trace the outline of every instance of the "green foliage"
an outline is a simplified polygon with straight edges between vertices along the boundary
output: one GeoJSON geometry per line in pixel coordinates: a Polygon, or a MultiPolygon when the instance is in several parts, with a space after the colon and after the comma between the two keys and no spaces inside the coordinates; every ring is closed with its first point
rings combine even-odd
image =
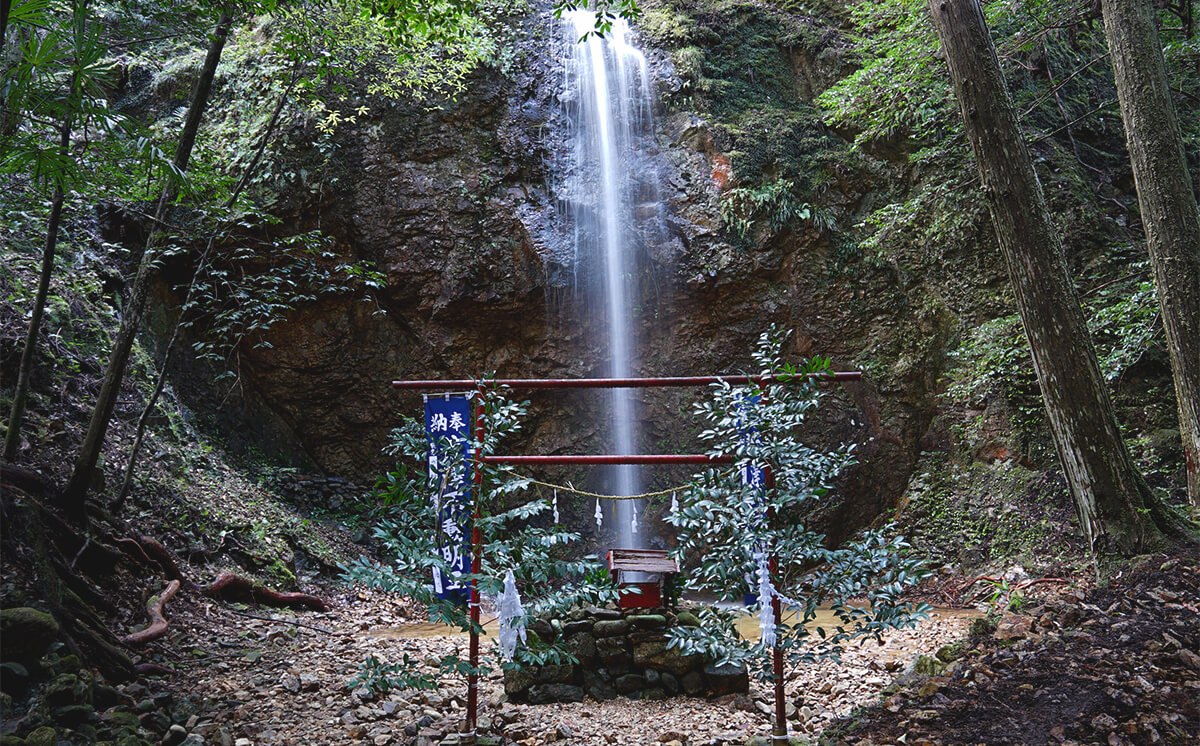
{"type": "Polygon", "coordinates": [[[773,235],[799,221],[808,221],[813,215],[812,206],[798,200],[794,194],[794,184],[787,180],[780,180],[754,188],[736,188],[727,190],[723,195],[720,207],[720,215],[727,228],[742,239],[749,238],[755,223],[764,222],[773,235]]]}
{"type": "Polygon", "coordinates": [[[182,310],[184,326],[192,329],[198,339],[193,346],[198,357],[223,364],[228,377],[238,368],[232,358],[245,348],[270,348],[269,332],[294,309],[323,298],[348,295],[382,287],[385,277],[364,262],[347,262],[327,236],[315,231],[228,247],[193,279],[190,300],[182,310]]]}
{"type": "Polygon", "coordinates": [[[902,138],[924,143],[943,138],[956,124],[953,118],[954,104],[947,77],[941,65],[936,64],[934,55],[938,46],[925,0],[885,0],[881,2],[857,2],[851,9],[859,68],[833,86],[818,99],[831,123],[855,132],[854,146],[860,147],[875,141],[896,141],[902,138]]]}
{"type": "Polygon", "coordinates": [[[146,199],[138,177],[145,173],[177,181],[183,177],[134,120],[110,107],[105,93],[115,84],[115,68],[103,36],[105,28],[94,10],[80,0],[61,5],[33,0],[15,3],[10,20],[9,36],[20,43],[15,54],[0,58],[0,178],[9,184],[5,201],[13,203],[27,195],[36,201],[46,188],[56,186],[98,197],[146,199]],[[71,136],[65,148],[60,141],[64,128],[71,136]]]}
{"type": "Polygon", "coordinates": [[[639,29],[654,43],[671,50],[681,87],[670,95],[676,107],[709,112],[722,150],[730,157],[735,182],[748,186],[789,180],[800,198],[814,202],[826,183],[845,169],[847,158],[843,144],[819,123],[819,116],[798,87],[795,60],[800,53],[814,57],[823,52],[824,28],[801,9],[785,9],[769,4],[742,1],[670,0],[647,10],[639,29]]]}
{"type": "Polygon", "coordinates": [[[1030,555],[1046,560],[1066,547],[1046,543],[1054,534],[1059,518],[1052,512],[1057,498],[1035,483],[1036,474],[1017,463],[1001,462],[986,464],[975,462],[965,466],[952,461],[943,454],[926,454],[910,479],[906,493],[907,501],[901,518],[912,544],[932,562],[979,563],[1004,557],[1030,555]]]}
{"type": "Polygon", "coordinates": [[[984,405],[988,394],[997,391],[1011,399],[1020,394],[1037,391],[1036,377],[1032,368],[1031,354],[1018,314],[1011,314],[983,322],[970,331],[966,339],[950,355],[951,359],[961,364],[952,371],[946,393],[951,399],[976,407],[984,405]]]}
{"type": "MultiPolygon", "coordinates": [[[[687,573],[684,588],[717,594],[721,599],[738,600],[748,590],[749,578],[764,574],[768,554],[776,564],[771,573],[776,594],[797,616],[777,626],[779,644],[794,661],[836,656],[844,641],[914,624],[927,607],[900,602],[901,593],[924,576],[921,562],[905,555],[906,542],[873,530],[835,550],[825,546],[825,537],[803,526],[804,511],[830,492],[833,478],[853,461],[851,446],[825,452],[804,445],[800,431],[805,420],[819,403],[820,393],[814,378],[829,372],[829,360],[813,359],[798,367],[781,361],[783,336],[772,330],[761,337],[754,359],[765,382],[742,388],[714,384],[711,400],[696,404],[696,413],[709,424],[700,437],[711,444],[709,454],[734,456],[733,474],[711,470],[699,476],[680,501],[680,510],[667,519],[679,529],[676,555],[699,558],[698,566],[687,573]],[[811,626],[820,605],[829,605],[840,621],[831,629],[811,626]],[[764,489],[745,482],[743,472],[770,467],[771,479],[764,489]],[[849,599],[864,599],[869,606],[854,606],[849,599]]],[[[672,644],[689,653],[705,653],[722,662],[751,662],[766,676],[767,648],[761,640],[753,644],[735,635],[731,623],[708,611],[700,627],[671,630],[672,644]]]]}
{"type": "MultiPolygon", "coordinates": [[[[571,608],[614,601],[618,593],[594,555],[576,559],[570,548],[580,540],[580,534],[548,523],[543,516],[551,507],[546,499],[523,497],[530,484],[506,465],[474,463],[483,472],[483,482],[472,490],[477,517],[472,524],[480,531],[480,571],[460,576],[463,583],[475,582],[483,597],[496,598],[502,593],[504,573],[511,570],[521,591],[527,627],[535,615],[559,615],[571,608]]],[[[467,632],[472,626],[467,607],[435,595],[431,579],[432,569],[450,570],[431,540],[435,518],[430,493],[439,487],[430,483],[425,473],[402,467],[380,479],[377,487],[386,510],[375,530],[375,538],[390,561],[384,565],[364,558],[344,568],[344,578],[410,597],[427,607],[431,621],[449,624],[467,632]]],[[[500,442],[520,431],[526,404],[510,402],[490,387],[484,398],[484,438],[471,437],[472,453],[486,456],[495,453],[500,442]]],[[[390,451],[423,464],[428,447],[422,422],[409,418],[394,433],[390,451]]],[[[540,662],[574,661],[562,646],[548,646],[533,638],[512,661],[503,661],[496,650],[497,663],[506,668],[540,662]]],[[[422,680],[412,661],[401,661],[383,669],[376,666],[362,675],[392,686],[419,685],[422,680]]],[[[460,670],[453,661],[442,660],[440,668],[460,670]]],[[[452,463],[444,468],[452,474],[460,465],[452,463]]]]}
{"type": "Polygon", "coordinates": [[[1108,382],[1116,380],[1155,344],[1164,342],[1155,285],[1150,279],[1144,279],[1148,264],[1144,261],[1135,267],[1135,275],[1144,275],[1123,283],[1115,283],[1084,299],[1090,328],[1097,346],[1101,370],[1108,382]]]}

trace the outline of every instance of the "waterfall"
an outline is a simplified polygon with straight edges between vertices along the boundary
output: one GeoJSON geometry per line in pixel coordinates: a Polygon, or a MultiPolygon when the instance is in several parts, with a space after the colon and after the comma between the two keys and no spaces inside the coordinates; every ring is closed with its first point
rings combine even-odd
{"type": "MultiPolygon", "coordinates": [[[[564,167],[566,199],[560,204],[572,231],[573,265],[576,286],[594,289],[594,312],[603,317],[607,334],[610,377],[619,378],[634,376],[636,340],[634,312],[639,303],[637,249],[651,234],[661,232],[662,215],[657,192],[657,175],[646,153],[653,136],[652,91],[645,55],[629,42],[629,29],[623,19],[617,19],[603,39],[591,33],[583,43],[578,39],[594,28],[595,15],[587,10],[564,13],[563,32],[567,46],[565,95],[570,130],[564,167]]],[[[612,389],[611,398],[613,453],[636,453],[637,427],[634,398],[630,389],[612,389]]],[[[641,547],[641,540],[632,532],[633,501],[615,501],[619,547],[641,547]]],[[[636,466],[614,466],[609,488],[621,495],[637,494],[641,488],[640,472],[636,466]]]]}

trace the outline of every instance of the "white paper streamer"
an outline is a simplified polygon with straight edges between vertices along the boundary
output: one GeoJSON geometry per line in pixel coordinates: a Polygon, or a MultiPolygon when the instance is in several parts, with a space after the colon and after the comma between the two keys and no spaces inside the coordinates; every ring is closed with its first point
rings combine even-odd
{"type": "Polygon", "coordinates": [[[513,573],[510,569],[506,574],[504,582],[504,589],[497,601],[499,616],[498,641],[502,656],[507,660],[512,660],[518,643],[524,643],[526,639],[526,631],[524,625],[524,612],[516,586],[513,573]]]}
{"type": "Polygon", "coordinates": [[[603,519],[603,514],[599,498],[597,498],[596,503],[594,515],[596,525],[598,529],[602,527],[603,519]]]}
{"type": "Polygon", "coordinates": [[[757,563],[759,615],[759,619],[762,642],[768,647],[774,647],[776,643],[776,629],[772,604],[775,593],[770,576],[769,558],[766,552],[757,552],[754,557],[757,563]]]}
{"type": "Polygon", "coordinates": [[[673,491],[671,506],[670,510],[672,515],[678,515],[679,511],[679,504],[677,494],[673,491]]]}
{"type": "Polygon", "coordinates": [[[638,533],[638,517],[636,503],[631,502],[631,511],[632,515],[631,522],[631,531],[634,535],[638,533]]]}
{"type": "Polygon", "coordinates": [[[554,493],[552,505],[553,509],[553,520],[555,524],[559,524],[560,518],[558,504],[558,494],[556,489],[554,493]]]}

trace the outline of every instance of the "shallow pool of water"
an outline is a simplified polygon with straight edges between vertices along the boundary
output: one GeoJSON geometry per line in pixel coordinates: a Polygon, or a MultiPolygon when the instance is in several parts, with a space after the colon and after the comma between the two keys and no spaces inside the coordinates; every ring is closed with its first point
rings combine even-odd
{"type": "MultiPolygon", "coordinates": [[[[380,639],[417,639],[439,637],[465,637],[468,633],[447,625],[429,622],[415,622],[408,624],[374,629],[367,632],[366,637],[380,639]]],[[[735,608],[740,611],[737,621],[737,629],[744,638],[751,639],[756,638],[760,635],[757,615],[744,611],[744,606],[735,608]]],[[[932,618],[972,618],[982,616],[982,612],[975,609],[945,608],[938,607],[930,612],[932,618]]],[[[819,608],[815,619],[809,624],[813,627],[823,627],[831,629],[836,626],[839,620],[830,608],[819,608]]],[[[497,618],[493,616],[485,616],[483,620],[485,635],[493,635],[497,629],[497,618]]],[[[797,612],[791,611],[784,614],[786,620],[795,620],[797,612]]]]}

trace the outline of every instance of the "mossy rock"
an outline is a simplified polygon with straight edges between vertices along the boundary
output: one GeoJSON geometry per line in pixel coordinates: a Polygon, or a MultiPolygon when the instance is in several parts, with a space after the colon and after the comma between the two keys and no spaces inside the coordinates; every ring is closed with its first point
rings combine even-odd
{"type": "Polygon", "coordinates": [[[980,617],[972,621],[968,631],[969,635],[974,636],[985,636],[993,634],[997,628],[996,622],[990,618],[986,617],[980,617]]]}
{"type": "Polygon", "coordinates": [[[679,613],[676,618],[677,623],[679,626],[690,627],[700,627],[701,623],[698,616],[691,612],[684,611],[679,613]]]}
{"type": "Polygon", "coordinates": [[[52,706],[62,706],[77,703],[81,701],[80,697],[83,687],[79,677],[74,674],[61,674],[50,682],[46,687],[44,694],[45,701],[52,706]]]}
{"type": "Polygon", "coordinates": [[[913,669],[916,673],[927,676],[935,676],[945,671],[946,665],[945,663],[931,656],[921,655],[916,660],[913,665],[913,669]]]}
{"type": "Polygon", "coordinates": [[[57,742],[57,732],[52,728],[48,726],[42,726],[34,731],[25,738],[25,746],[54,746],[57,742]]]}
{"type": "Polygon", "coordinates": [[[82,661],[75,653],[60,657],[53,665],[53,669],[58,673],[63,674],[72,674],[77,673],[83,669],[82,661]]]}
{"type": "Polygon", "coordinates": [[[521,696],[537,681],[537,669],[533,666],[527,665],[519,669],[508,669],[504,671],[503,679],[505,693],[511,697],[521,696]]]}
{"type": "Polygon", "coordinates": [[[0,610],[0,639],[3,639],[3,658],[30,666],[37,662],[49,649],[60,633],[58,622],[48,613],[29,607],[15,607],[0,610]]]}

